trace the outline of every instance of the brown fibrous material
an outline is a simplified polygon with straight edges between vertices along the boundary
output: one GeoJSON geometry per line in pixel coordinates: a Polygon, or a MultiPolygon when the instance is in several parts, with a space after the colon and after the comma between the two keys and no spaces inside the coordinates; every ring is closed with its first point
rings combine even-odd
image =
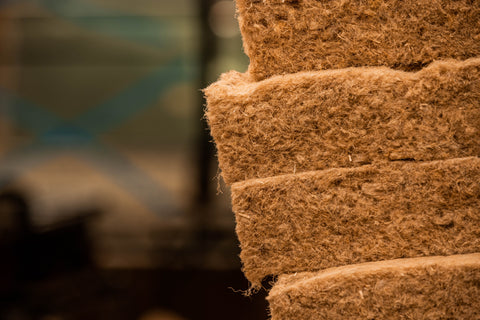
{"type": "Polygon", "coordinates": [[[480,55],[480,2],[469,0],[333,0],[326,1],[314,0],[237,0],[238,18],[244,42],[244,49],[250,60],[249,71],[255,80],[261,80],[274,75],[317,70],[364,66],[385,66],[397,69],[410,71],[419,69],[435,60],[451,58],[462,60],[480,55]]]}
{"type": "Polygon", "coordinates": [[[252,288],[258,288],[265,276],[296,272],[310,271],[364,262],[411,257],[460,254],[480,252],[480,158],[471,157],[422,163],[410,162],[397,162],[384,165],[368,165],[356,168],[343,168],[292,174],[240,182],[232,185],[232,202],[237,222],[236,230],[242,251],[240,255],[245,275],[252,283],[252,288]]]}
{"type": "Polygon", "coordinates": [[[480,156],[480,57],[464,61],[447,61],[437,62],[418,72],[401,72],[382,67],[374,68],[359,68],[301,73],[275,77],[259,82],[250,82],[247,75],[234,72],[226,73],[220,81],[205,89],[208,104],[206,115],[217,147],[219,162],[223,178],[228,184],[248,179],[340,167],[354,167],[372,163],[407,159],[425,161],[473,156],[480,156]]]}
{"type": "Polygon", "coordinates": [[[268,297],[273,320],[365,319],[480,319],[480,254],[445,256],[376,262],[330,269],[315,273],[303,273],[281,276],[268,297]]]}

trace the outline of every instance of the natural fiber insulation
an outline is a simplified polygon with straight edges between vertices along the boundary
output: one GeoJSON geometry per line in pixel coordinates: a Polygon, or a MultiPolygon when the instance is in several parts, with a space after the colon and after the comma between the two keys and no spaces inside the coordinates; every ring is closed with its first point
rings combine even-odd
{"type": "Polygon", "coordinates": [[[232,185],[232,202],[237,222],[236,231],[240,241],[243,270],[255,289],[265,276],[304,271],[308,271],[372,261],[433,255],[447,255],[480,252],[480,158],[472,157],[423,163],[407,162],[396,162],[386,166],[370,165],[354,168],[343,168],[286,175],[240,182],[232,185]]]}
{"type": "Polygon", "coordinates": [[[417,73],[397,71],[385,68],[355,68],[278,76],[259,82],[249,82],[246,75],[233,72],[224,75],[221,80],[206,89],[208,104],[207,117],[218,151],[218,157],[224,180],[228,183],[283,174],[339,167],[351,167],[383,161],[409,159],[426,161],[480,155],[480,57],[463,62],[451,61],[437,62],[417,73]]]}
{"type": "Polygon", "coordinates": [[[330,269],[316,273],[304,273],[280,277],[278,282],[272,289],[268,298],[273,320],[278,320],[363,319],[480,319],[480,254],[446,256],[376,262],[330,269]]]}
{"type": "Polygon", "coordinates": [[[251,60],[249,70],[257,81],[274,75],[316,70],[363,66],[385,66],[403,70],[416,70],[435,60],[450,58],[461,60],[480,55],[480,2],[475,0],[269,0],[237,0],[238,16],[246,53],[251,60]]]}

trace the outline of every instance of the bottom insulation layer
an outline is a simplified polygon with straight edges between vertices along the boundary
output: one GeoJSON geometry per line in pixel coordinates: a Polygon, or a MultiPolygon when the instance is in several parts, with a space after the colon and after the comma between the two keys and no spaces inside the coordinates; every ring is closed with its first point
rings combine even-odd
{"type": "Polygon", "coordinates": [[[270,305],[272,320],[351,319],[480,319],[480,254],[468,254],[443,257],[427,257],[374,262],[334,268],[314,273],[308,272],[291,275],[282,275],[272,289],[268,298],[270,305]]]}

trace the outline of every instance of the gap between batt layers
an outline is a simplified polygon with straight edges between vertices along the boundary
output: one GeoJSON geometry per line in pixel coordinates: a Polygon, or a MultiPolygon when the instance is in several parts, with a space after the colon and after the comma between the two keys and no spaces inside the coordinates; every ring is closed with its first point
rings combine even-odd
{"type": "Polygon", "coordinates": [[[441,163],[452,161],[460,161],[470,159],[480,159],[480,154],[478,155],[473,155],[468,157],[431,160],[423,160],[405,159],[391,160],[379,163],[369,163],[363,164],[353,167],[341,167],[329,168],[318,170],[312,170],[297,172],[286,173],[258,178],[251,178],[232,183],[230,186],[231,189],[237,186],[243,186],[259,184],[266,184],[270,182],[279,181],[286,178],[307,176],[314,175],[321,173],[326,175],[330,172],[340,173],[341,172],[349,172],[353,169],[361,169],[377,167],[387,167],[390,165],[397,165],[408,164],[415,165],[441,163]]]}

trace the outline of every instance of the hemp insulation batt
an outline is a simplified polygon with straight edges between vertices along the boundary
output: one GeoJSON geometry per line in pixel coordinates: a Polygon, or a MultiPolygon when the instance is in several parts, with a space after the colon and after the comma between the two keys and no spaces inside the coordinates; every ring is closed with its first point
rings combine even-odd
{"type": "Polygon", "coordinates": [[[396,162],[385,165],[368,165],[356,168],[340,168],[249,180],[232,185],[232,204],[236,217],[236,231],[240,242],[243,270],[253,289],[259,288],[263,278],[269,275],[308,271],[372,261],[423,256],[460,254],[480,252],[480,158],[472,157],[423,163],[409,162],[396,162]]]}
{"type": "Polygon", "coordinates": [[[435,60],[450,58],[462,60],[480,55],[480,1],[468,0],[301,0],[237,0],[238,18],[243,37],[244,49],[250,60],[249,71],[255,80],[261,80],[274,75],[316,70],[364,66],[385,66],[402,70],[417,70],[435,60]]]}
{"type": "Polygon", "coordinates": [[[272,289],[268,298],[270,305],[272,320],[363,319],[480,319],[480,253],[469,255],[460,255],[397,260],[362,264],[330,269],[316,273],[302,273],[294,275],[282,276],[272,289]]]}
{"type": "Polygon", "coordinates": [[[219,163],[226,184],[253,178],[260,178],[284,174],[340,167],[352,167],[377,162],[406,159],[419,160],[436,160],[480,155],[480,57],[461,62],[452,60],[437,62],[418,72],[404,72],[381,67],[357,68],[301,73],[275,77],[259,82],[249,82],[248,75],[235,72],[224,74],[218,82],[205,89],[208,105],[206,115],[217,147],[219,163]]]}

